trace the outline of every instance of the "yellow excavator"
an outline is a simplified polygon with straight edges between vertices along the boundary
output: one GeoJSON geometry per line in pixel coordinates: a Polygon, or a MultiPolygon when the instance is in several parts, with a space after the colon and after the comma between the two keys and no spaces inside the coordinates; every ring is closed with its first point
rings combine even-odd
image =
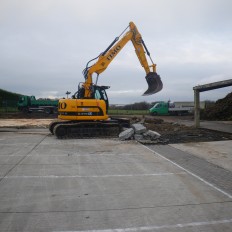
{"type": "Polygon", "coordinates": [[[58,106],[58,120],[51,123],[49,127],[50,132],[56,135],[57,138],[76,137],[105,137],[118,135],[122,126],[126,126],[129,121],[117,118],[109,118],[108,113],[109,103],[106,91],[110,86],[98,86],[97,83],[99,74],[105,71],[108,66],[114,59],[128,42],[131,41],[135,49],[136,54],[140,62],[146,73],[145,78],[148,84],[148,89],[143,95],[150,95],[159,92],[163,87],[160,77],[156,72],[156,66],[151,59],[150,54],[137,28],[133,22],[130,22],[128,27],[108,46],[106,50],[97,57],[89,61],[83,71],[85,81],[80,83],[78,87],[78,91],[73,95],[71,99],[60,99],[58,106]],[[149,65],[145,54],[150,57],[151,65],[149,65]],[[93,81],[93,73],[97,74],[95,84],[93,81]],[[89,65],[93,60],[98,60],[93,65],[89,65]],[[126,32],[125,32],[128,28],[130,29],[126,32]]]}

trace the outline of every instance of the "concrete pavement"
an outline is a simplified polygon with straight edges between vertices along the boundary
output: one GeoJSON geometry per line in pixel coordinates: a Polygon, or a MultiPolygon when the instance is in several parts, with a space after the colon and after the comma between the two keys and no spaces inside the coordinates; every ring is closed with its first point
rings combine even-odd
{"type": "Polygon", "coordinates": [[[0,231],[103,231],[107,232],[120,231],[176,231],[180,232],[189,231],[231,231],[232,225],[232,196],[223,192],[177,165],[160,154],[155,147],[151,149],[132,141],[127,142],[105,139],[59,140],[47,133],[32,133],[0,132],[0,139],[0,222],[0,231]]]}
{"type": "MultiPolygon", "coordinates": [[[[200,121],[200,128],[203,128],[218,131],[229,133],[232,133],[232,122],[230,121],[200,121]]],[[[180,120],[182,119],[178,120],[178,123],[183,124],[187,126],[194,126],[194,121],[186,120],[180,120]]]]}
{"type": "Polygon", "coordinates": [[[232,172],[232,141],[230,140],[228,141],[223,141],[205,142],[201,142],[195,143],[197,142],[190,143],[176,144],[172,144],[169,146],[171,146],[182,151],[192,154],[196,156],[204,159],[211,163],[223,168],[232,172]]]}
{"type": "Polygon", "coordinates": [[[223,132],[232,133],[232,122],[230,121],[221,121],[223,122],[217,121],[203,121],[200,123],[200,127],[203,128],[214,130],[215,130],[223,132]]]}

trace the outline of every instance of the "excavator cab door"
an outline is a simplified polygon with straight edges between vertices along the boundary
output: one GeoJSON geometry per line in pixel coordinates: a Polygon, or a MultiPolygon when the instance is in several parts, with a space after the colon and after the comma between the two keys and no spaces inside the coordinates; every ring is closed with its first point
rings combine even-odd
{"type": "Polygon", "coordinates": [[[106,113],[108,113],[109,106],[109,102],[108,97],[106,93],[106,89],[111,88],[108,86],[94,86],[94,97],[95,99],[104,100],[106,104],[106,113]]]}

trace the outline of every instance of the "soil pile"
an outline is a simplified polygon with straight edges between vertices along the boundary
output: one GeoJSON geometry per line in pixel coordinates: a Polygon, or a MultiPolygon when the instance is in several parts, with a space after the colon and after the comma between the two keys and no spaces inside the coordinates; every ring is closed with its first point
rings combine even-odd
{"type": "Polygon", "coordinates": [[[215,105],[212,106],[206,109],[204,110],[206,111],[202,112],[201,117],[202,119],[213,120],[232,120],[232,92],[231,91],[225,98],[217,100],[215,104],[215,105]]]}
{"type": "Polygon", "coordinates": [[[224,133],[225,132],[214,131],[202,128],[197,129],[194,127],[187,126],[180,124],[176,122],[168,122],[158,118],[152,117],[146,117],[141,120],[141,119],[135,117],[132,119],[132,123],[143,123],[145,127],[149,130],[155,131],[159,133],[160,134],[163,141],[168,141],[165,143],[173,144],[178,143],[199,142],[218,141],[227,140],[231,140],[232,138],[232,134],[224,133]]]}

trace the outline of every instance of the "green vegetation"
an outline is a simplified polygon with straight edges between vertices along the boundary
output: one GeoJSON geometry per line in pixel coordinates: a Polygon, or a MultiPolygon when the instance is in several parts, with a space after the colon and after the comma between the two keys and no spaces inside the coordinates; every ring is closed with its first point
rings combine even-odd
{"type": "Polygon", "coordinates": [[[136,102],[136,103],[124,105],[110,105],[108,114],[109,113],[111,115],[148,115],[149,113],[149,108],[151,108],[154,104],[155,103],[140,102],[136,102]]]}
{"type": "Polygon", "coordinates": [[[1,89],[0,90],[0,101],[5,100],[9,100],[18,101],[18,98],[23,95],[20,94],[11,92],[1,89]]]}
{"type": "Polygon", "coordinates": [[[18,110],[17,106],[12,107],[10,106],[0,106],[0,114],[3,113],[9,113],[18,112],[18,110]]]}
{"type": "Polygon", "coordinates": [[[0,112],[16,112],[17,110],[17,102],[20,96],[23,96],[20,94],[11,92],[1,89],[0,90],[0,112]]]}
{"type": "Polygon", "coordinates": [[[108,114],[111,115],[148,115],[149,113],[149,111],[147,110],[133,110],[117,109],[109,109],[109,110],[108,114]]]}

